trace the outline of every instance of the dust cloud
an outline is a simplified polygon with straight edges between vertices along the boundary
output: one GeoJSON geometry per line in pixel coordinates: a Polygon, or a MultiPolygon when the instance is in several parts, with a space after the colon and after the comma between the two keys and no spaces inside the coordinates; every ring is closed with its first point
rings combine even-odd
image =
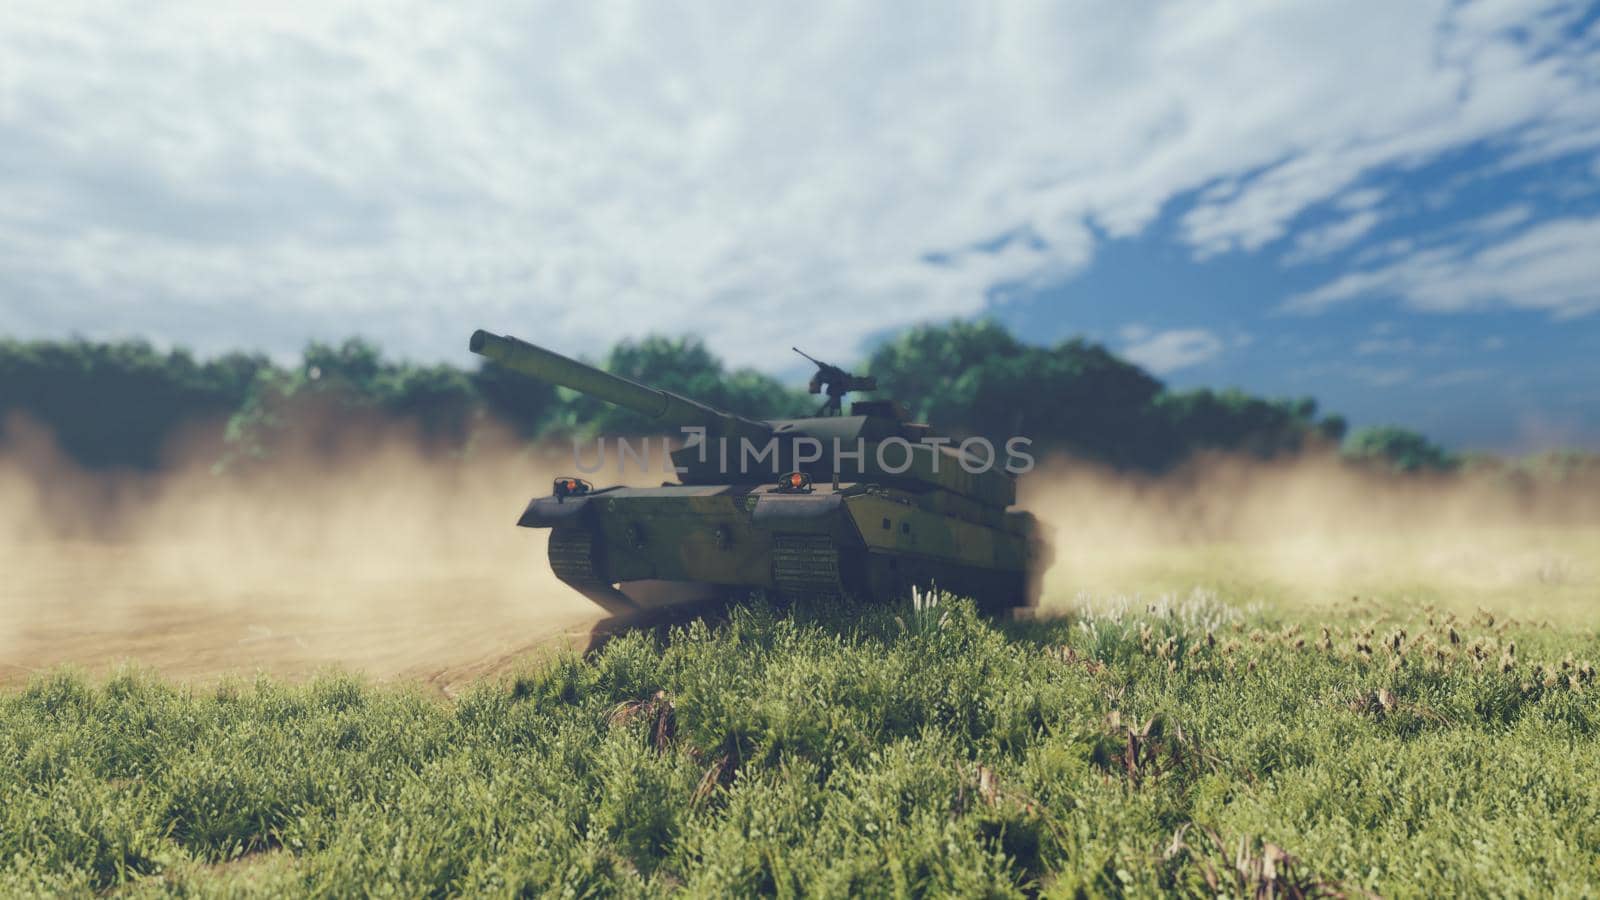
{"type": "MultiPolygon", "coordinates": [[[[426,682],[446,692],[557,641],[581,645],[602,613],[549,574],[542,531],[513,527],[526,499],[548,491],[551,476],[571,467],[571,447],[530,450],[505,435],[480,434],[465,452],[431,452],[405,431],[363,430],[362,440],[334,448],[290,448],[270,463],[213,472],[214,445],[155,474],[90,474],[62,461],[44,434],[10,422],[0,468],[0,685],[64,663],[100,672],[128,660],[191,680],[262,671],[294,678],[329,667],[426,682]]],[[[1150,597],[1207,588],[1229,603],[1332,603],[1360,594],[1470,608],[1483,604],[1524,616],[1592,623],[1600,593],[1600,485],[1594,479],[1516,485],[1494,477],[1397,478],[1364,473],[1327,458],[1268,464],[1213,458],[1159,478],[1122,475],[1061,460],[1047,460],[1021,483],[1021,502],[1054,530],[1055,562],[1045,578],[1044,607],[1061,609],[1098,597],[1150,597]]]]}
{"type": "Polygon", "coordinates": [[[1057,459],[1046,462],[1021,485],[1021,502],[1053,529],[1056,561],[1045,577],[1044,605],[1059,607],[1110,596],[1151,596],[1207,589],[1228,602],[1328,605],[1358,596],[1471,611],[1480,606],[1531,619],[1593,624],[1600,602],[1600,471],[1555,480],[1481,472],[1403,476],[1360,469],[1327,455],[1278,462],[1206,458],[1159,478],[1125,475],[1057,459]]]}
{"type": "Polygon", "coordinates": [[[49,666],[71,664],[99,671],[128,659],[181,677],[264,671],[296,677],[333,665],[379,677],[422,678],[444,689],[502,666],[544,642],[582,637],[601,615],[591,604],[555,580],[546,563],[543,532],[513,526],[528,497],[545,493],[562,457],[521,448],[504,436],[481,435],[465,453],[432,453],[403,431],[369,435],[334,450],[290,450],[280,461],[216,473],[209,458],[178,459],[161,474],[90,474],[62,461],[43,433],[10,422],[6,454],[0,458],[0,683],[13,683],[49,666]]]}

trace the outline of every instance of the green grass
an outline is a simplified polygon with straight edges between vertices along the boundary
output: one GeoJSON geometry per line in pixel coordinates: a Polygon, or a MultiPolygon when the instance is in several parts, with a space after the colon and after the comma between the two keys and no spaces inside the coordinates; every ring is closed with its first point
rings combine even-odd
{"type": "Polygon", "coordinates": [[[1600,692],[1588,662],[1600,656],[1594,632],[1349,604],[1322,613],[1245,611],[1198,598],[1045,621],[991,624],[958,601],[861,613],[832,609],[781,615],[757,603],[719,625],[623,636],[588,658],[558,653],[452,701],[334,673],[298,686],[263,679],[187,688],[132,670],[98,683],[60,671],[0,697],[0,893],[250,894],[752,894],[1249,894],[1264,886],[1397,894],[1587,894],[1600,884],[1600,692]]]}

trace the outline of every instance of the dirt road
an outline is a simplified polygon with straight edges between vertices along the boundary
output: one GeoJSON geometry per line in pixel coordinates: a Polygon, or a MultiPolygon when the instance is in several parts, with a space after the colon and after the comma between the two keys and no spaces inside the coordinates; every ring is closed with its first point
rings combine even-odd
{"type": "MultiPolygon", "coordinates": [[[[53,666],[70,665],[101,673],[127,661],[182,679],[211,679],[227,673],[250,676],[259,671],[283,677],[301,677],[329,667],[361,672],[372,678],[419,680],[448,693],[467,681],[504,670],[540,647],[565,642],[581,646],[601,614],[585,600],[539,578],[434,570],[412,564],[393,576],[325,571],[307,574],[285,559],[281,578],[253,578],[230,586],[150,567],[145,549],[103,544],[74,543],[6,548],[0,555],[0,685],[12,685],[53,666]]],[[[543,567],[542,552],[531,540],[529,558],[505,561],[509,570],[543,567]]]]}
{"type": "Polygon", "coordinates": [[[400,442],[363,452],[338,463],[288,461],[242,474],[217,475],[206,461],[138,477],[84,473],[65,465],[46,448],[20,459],[0,457],[0,685],[15,685],[36,672],[64,664],[102,673],[126,660],[180,679],[210,679],[228,673],[300,677],[331,666],[380,679],[418,679],[448,691],[467,680],[502,670],[541,646],[566,640],[583,645],[601,612],[552,577],[544,553],[546,533],[514,527],[526,498],[550,489],[545,461],[514,449],[486,450],[468,458],[427,456],[400,442]]]}

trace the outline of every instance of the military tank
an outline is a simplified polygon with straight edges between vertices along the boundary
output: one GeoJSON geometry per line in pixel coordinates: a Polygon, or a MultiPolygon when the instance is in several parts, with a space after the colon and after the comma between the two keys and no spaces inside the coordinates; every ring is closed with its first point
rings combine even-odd
{"type": "Polygon", "coordinates": [[[1016,502],[1016,477],[991,457],[985,465],[923,424],[910,422],[904,406],[890,400],[857,400],[845,415],[841,401],[848,392],[876,389],[875,381],[820,362],[809,389],[829,396],[813,418],[761,420],[747,418],[617,376],[510,336],[478,330],[470,337],[470,350],[517,372],[632,410],[662,430],[681,429],[682,445],[669,454],[679,482],[652,487],[596,487],[579,475],[556,477],[551,495],[531,499],[516,524],[549,529],[548,558],[556,576],[615,616],[759,590],[784,603],[831,595],[865,601],[903,596],[918,586],[972,598],[986,614],[1000,615],[1036,602],[1039,578],[1050,557],[1040,526],[1030,513],[1009,508],[1016,502]]]}

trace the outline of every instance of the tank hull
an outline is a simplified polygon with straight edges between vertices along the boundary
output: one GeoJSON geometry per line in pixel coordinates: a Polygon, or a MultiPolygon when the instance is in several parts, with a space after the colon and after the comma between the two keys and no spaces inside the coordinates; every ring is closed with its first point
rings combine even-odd
{"type": "Polygon", "coordinates": [[[934,491],[917,493],[849,483],[817,486],[805,493],[784,493],[764,485],[672,485],[655,488],[610,488],[579,497],[541,497],[530,502],[518,525],[551,529],[548,557],[557,576],[614,614],[686,602],[693,598],[760,590],[787,600],[829,595],[871,600],[907,595],[913,587],[941,589],[974,599],[985,611],[997,614],[1035,602],[1037,574],[1045,562],[1038,527],[1029,513],[988,511],[934,491]]]}

